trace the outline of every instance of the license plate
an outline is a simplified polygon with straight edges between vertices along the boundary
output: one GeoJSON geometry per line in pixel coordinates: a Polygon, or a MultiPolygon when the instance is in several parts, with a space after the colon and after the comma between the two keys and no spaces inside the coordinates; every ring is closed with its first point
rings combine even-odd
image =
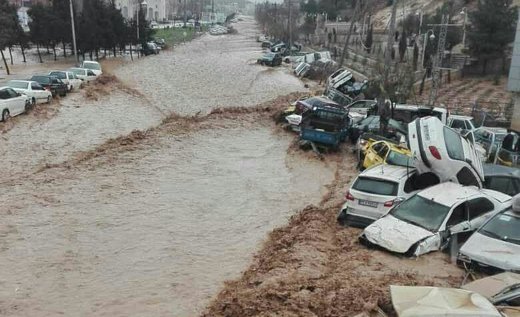
{"type": "Polygon", "coordinates": [[[359,205],[367,206],[375,208],[377,208],[378,204],[377,202],[368,201],[364,200],[360,200],[358,201],[359,205]]]}

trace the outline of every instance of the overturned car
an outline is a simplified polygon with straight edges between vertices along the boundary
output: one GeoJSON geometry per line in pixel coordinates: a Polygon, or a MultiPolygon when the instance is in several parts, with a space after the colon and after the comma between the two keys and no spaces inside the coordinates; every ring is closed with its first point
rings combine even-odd
{"type": "Polygon", "coordinates": [[[490,217],[502,210],[511,206],[511,197],[499,192],[447,182],[430,187],[420,192],[393,208],[385,215],[367,227],[365,229],[359,238],[360,243],[369,246],[377,246],[392,252],[403,254],[407,256],[417,256],[434,251],[447,248],[453,236],[457,235],[459,241],[465,240],[490,217]]]}
{"type": "Polygon", "coordinates": [[[436,117],[423,117],[408,124],[408,140],[415,166],[420,173],[432,172],[438,176],[441,183],[451,181],[467,186],[476,186],[481,188],[484,180],[484,176],[481,158],[475,149],[473,140],[464,137],[456,131],[446,126],[436,117]]]}

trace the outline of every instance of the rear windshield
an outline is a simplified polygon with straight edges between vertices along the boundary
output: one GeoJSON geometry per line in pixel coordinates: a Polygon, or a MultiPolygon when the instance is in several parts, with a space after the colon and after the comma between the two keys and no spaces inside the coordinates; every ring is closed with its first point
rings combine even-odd
{"type": "Polygon", "coordinates": [[[50,75],[53,76],[54,76],[60,79],[66,79],[66,74],[63,72],[51,72],[50,75]]]}
{"type": "Polygon", "coordinates": [[[96,63],[84,63],[83,66],[85,68],[95,70],[100,70],[100,65],[96,63]]]}
{"type": "Polygon", "coordinates": [[[398,183],[393,182],[389,181],[364,177],[358,177],[358,178],[351,188],[362,192],[380,195],[391,196],[397,196],[398,188],[398,183]]]}
{"type": "Polygon", "coordinates": [[[482,227],[478,232],[482,234],[492,238],[520,245],[520,230],[517,229],[520,228],[520,215],[516,215],[500,213],[493,218],[482,227]]]}
{"type": "Polygon", "coordinates": [[[29,88],[28,87],[28,83],[27,82],[11,81],[7,83],[7,85],[12,88],[25,89],[29,88]]]}
{"type": "Polygon", "coordinates": [[[83,75],[85,71],[80,69],[71,69],[71,73],[72,72],[77,75],[83,75]]]}
{"type": "Polygon", "coordinates": [[[457,160],[464,160],[464,154],[463,147],[461,139],[461,136],[456,132],[449,128],[445,127],[444,128],[444,135],[445,143],[449,157],[452,159],[457,160]]]}
{"type": "Polygon", "coordinates": [[[36,81],[40,83],[48,83],[50,82],[50,78],[45,76],[33,76],[31,79],[31,80],[36,81]]]}

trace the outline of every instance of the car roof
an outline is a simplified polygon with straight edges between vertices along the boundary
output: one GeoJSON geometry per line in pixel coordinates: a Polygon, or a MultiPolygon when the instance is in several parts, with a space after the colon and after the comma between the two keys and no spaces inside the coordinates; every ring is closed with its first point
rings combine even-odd
{"type": "Polygon", "coordinates": [[[380,164],[382,165],[377,165],[369,168],[362,172],[359,176],[388,180],[393,181],[399,181],[402,179],[407,177],[415,172],[415,169],[412,165],[408,168],[401,166],[390,165],[384,164],[380,164]]]}
{"type": "Polygon", "coordinates": [[[9,82],[18,82],[31,83],[35,81],[27,80],[20,80],[12,79],[14,80],[9,80],[9,82]]]}
{"type": "Polygon", "coordinates": [[[1,85],[0,90],[7,89],[5,88],[13,89],[10,87],[6,86],[2,86],[1,85]]]}
{"type": "Polygon", "coordinates": [[[475,130],[485,130],[493,133],[504,134],[508,134],[507,129],[498,127],[488,127],[483,126],[479,127],[475,130]]]}
{"type": "Polygon", "coordinates": [[[95,61],[91,61],[85,60],[87,61],[83,61],[83,63],[92,63],[99,64],[99,63],[95,61]]]}
{"type": "Polygon", "coordinates": [[[65,72],[67,71],[57,70],[52,70],[48,73],[50,73],[65,72]]]}
{"type": "Polygon", "coordinates": [[[450,118],[459,119],[466,120],[470,120],[474,118],[470,116],[460,115],[450,115],[450,118]]]}
{"type": "Polygon", "coordinates": [[[473,186],[464,186],[460,184],[452,182],[445,182],[428,188],[418,193],[418,195],[422,197],[436,202],[449,207],[456,205],[460,202],[468,200],[471,197],[477,195],[481,193],[477,187],[473,186]]]}
{"type": "Polygon", "coordinates": [[[507,166],[492,164],[483,164],[484,176],[504,176],[516,178],[520,178],[520,169],[516,168],[507,167],[507,166]]]}

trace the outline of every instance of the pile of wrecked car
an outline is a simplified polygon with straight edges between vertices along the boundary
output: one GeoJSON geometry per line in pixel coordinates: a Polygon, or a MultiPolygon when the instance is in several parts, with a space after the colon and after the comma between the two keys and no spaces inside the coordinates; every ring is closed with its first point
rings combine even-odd
{"type": "MultiPolygon", "coordinates": [[[[417,256],[436,251],[449,250],[459,265],[469,271],[478,270],[484,272],[520,271],[520,171],[499,163],[504,148],[515,150],[511,145],[499,143],[512,133],[497,128],[477,127],[472,117],[451,115],[447,108],[392,104],[391,115],[385,131],[381,131],[376,100],[356,100],[355,81],[347,69],[340,69],[328,78],[325,95],[303,98],[290,105],[280,119],[290,129],[299,133],[300,145],[310,144],[313,150],[321,153],[323,149],[337,150],[342,142],[350,138],[358,155],[358,166],[361,171],[345,194],[346,201],[340,210],[337,220],[343,225],[363,228],[358,240],[362,245],[408,256],[417,256]]],[[[509,143],[516,144],[520,138],[515,135],[509,143]]],[[[356,87],[363,87],[363,82],[356,87]]]]}

